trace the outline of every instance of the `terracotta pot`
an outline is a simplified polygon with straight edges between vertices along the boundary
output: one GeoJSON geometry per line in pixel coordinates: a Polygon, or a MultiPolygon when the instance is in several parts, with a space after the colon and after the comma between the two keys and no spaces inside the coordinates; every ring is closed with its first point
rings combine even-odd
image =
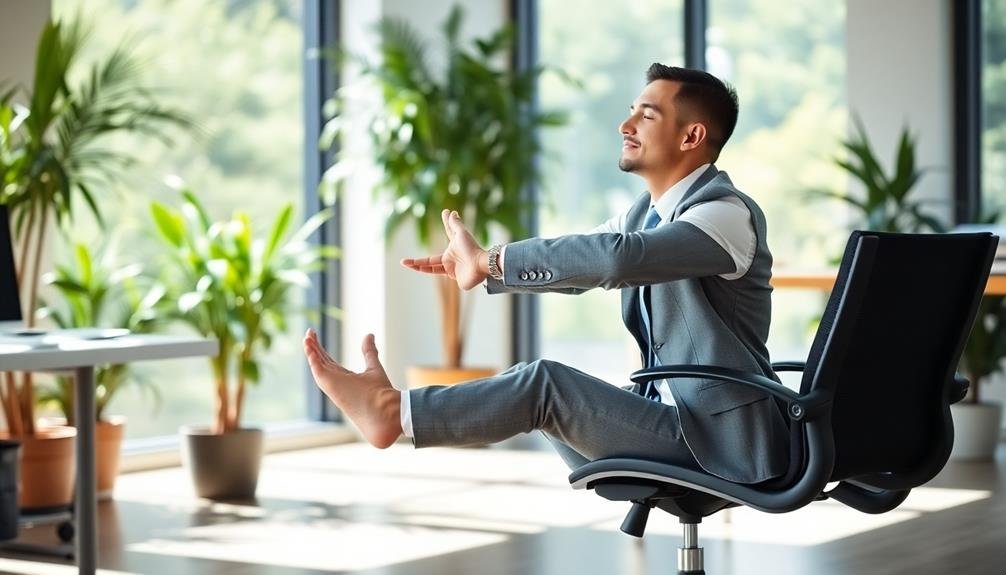
{"type": "Polygon", "coordinates": [[[406,380],[409,388],[414,388],[432,385],[451,385],[488,377],[495,375],[499,370],[483,367],[461,368],[453,368],[422,366],[411,366],[407,368],[406,380]]]}
{"type": "Polygon", "coordinates": [[[180,431],[183,440],[181,444],[183,465],[189,469],[197,496],[212,499],[254,499],[264,445],[262,429],[241,429],[223,434],[215,434],[207,427],[183,427],[180,431]]]}
{"type": "MultiPolygon", "coordinates": [[[[125,416],[112,416],[97,422],[95,428],[95,444],[96,450],[95,461],[97,481],[97,498],[102,499],[111,499],[113,494],[115,482],[118,474],[121,449],[124,434],[125,416]]],[[[58,417],[44,417],[39,419],[40,424],[47,427],[66,426],[66,418],[58,417]]]]}
{"type": "Polygon", "coordinates": [[[96,422],[96,457],[97,495],[99,499],[112,499],[115,483],[118,475],[121,449],[126,419],[124,416],[111,416],[107,420],[96,422]]]}
{"type": "Polygon", "coordinates": [[[65,507],[71,504],[73,497],[75,470],[75,444],[76,428],[55,425],[54,427],[37,427],[35,435],[16,438],[22,445],[22,453],[20,471],[19,507],[26,510],[36,510],[65,507]]]}

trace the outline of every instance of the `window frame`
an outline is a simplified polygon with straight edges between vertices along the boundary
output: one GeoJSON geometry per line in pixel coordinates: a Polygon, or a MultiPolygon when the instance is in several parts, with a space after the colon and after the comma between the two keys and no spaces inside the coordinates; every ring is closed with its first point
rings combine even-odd
{"type": "Polygon", "coordinates": [[[981,18],[982,0],[952,0],[952,21],[954,76],[953,96],[954,142],[954,217],[956,223],[966,223],[975,221],[980,213],[982,204],[981,171],[982,139],[982,48],[983,32],[981,18]]]}
{"type": "MultiPolygon", "coordinates": [[[[307,0],[304,4],[303,16],[304,60],[304,159],[303,197],[306,219],[323,207],[318,190],[326,167],[332,164],[337,153],[337,143],[327,150],[321,150],[318,144],[325,121],[323,111],[324,103],[338,89],[340,78],[336,66],[321,55],[324,48],[338,45],[340,40],[341,0],[307,0]]],[[[341,261],[336,259],[329,262],[325,270],[313,274],[306,298],[308,307],[318,309],[341,305],[341,261]]],[[[305,361],[303,384],[306,390],[306,419],[310,421],[329,422],[343,422],[342,414],[313,382],[313,378],[305,361]]],[[[313,325],[326,348],[337,358],[342,354],[342,339],[338,321],[321,313],[319,325],[313,325]]],[[[333,206],[334,216],[310,239],[314,244],[341,245],[341,210],[338,197],[333,206]]]]}

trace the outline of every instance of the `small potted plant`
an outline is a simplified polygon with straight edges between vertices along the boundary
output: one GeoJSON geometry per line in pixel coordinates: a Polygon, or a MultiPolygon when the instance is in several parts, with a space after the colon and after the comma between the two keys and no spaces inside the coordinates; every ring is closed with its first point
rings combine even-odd
{"type": "Polygon", "coordinates": [[[970,383],[968,394],[964,400],[951,406],[954,423],[954,444],[951,456],[957,460],[992,460],[1000,437],[1002,416],[1002,404],[982,399],[980,391],[983,385],[994,376],[1003,372],[1003,360],[1006,355],[1006,296],[984,296],[981,302],[975,323],[961,359],[960,370],[970,383]]]}
{"type": "Polygon", "coordinates": [[[216,415],[213,426],[183,428],[182,459],[191,472],[197,495],[215,499],[240,499],[254,497],[263,447],[263,430],[241,427],[242,411],[247,384],[259,381],[259,357],[287,327],[286,318],[300,310],[293,309],[294,291],[309,287],[309,273],[322,270],[327,260],[338,256],[337,247],[310,244],[310,235],[333,215],[331,210],[323,210],[310,217],[298,230],[288,235],[294,208],[289,203],[279,212],[266,238],[255,238],[249,217],[238,210],[230,219],[213,221],[191,190],[182,189],[183,205],[180,211],[156,202],[150,207],[156,228],[169,250],[164,279],[173,308],[167,313],[205,336],[219,340],[219,354],[210,360],[215,385],[216,415]]]}
{"type": "MultiPolygon", "coordinates": [[[[59,301],[45,302],[38,312],[39,319],[49,319],[61,329],[100,327],[128,329],[131,333],[150,333],[160,321],[157,309],[166,293],[164,287],[156,283],[142,290],[141,264],[116,266],[113,249],[106,249],[102,258],[95,258],[86,245],[79,243],[75,245],[73,263],[57,265],[55,271],[44,275],[42,280],[60,297],[59,301]]],[[[107,408],[119,390],[131,382],[150,383],[131,374],[126,364],[99,366],[95,371],[97,488],[100,497],[106,498],[112,495],[118,470],[119,455],[124,434],[125,417],[108,415],[107,408]]],[[[57,408],[63,417],[61,423],[75,427],[73,378],[59,375],[52,384],[40,387],[37,397],[40,404],[57,408]]],[[[157,397],[156,388],[147,384],[147,388],[157,397]]]]}

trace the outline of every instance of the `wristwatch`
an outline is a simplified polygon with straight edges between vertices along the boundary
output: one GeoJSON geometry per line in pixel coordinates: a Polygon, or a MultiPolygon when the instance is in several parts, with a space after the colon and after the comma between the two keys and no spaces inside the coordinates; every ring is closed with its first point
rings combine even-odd
{"type": "Polygon", "coordinates": [[[500,281],[503,281],[503,273],[499,266],[499,258],[502,244],[494,244],[488,251],[488,265],[490,277],[500,281]]]}

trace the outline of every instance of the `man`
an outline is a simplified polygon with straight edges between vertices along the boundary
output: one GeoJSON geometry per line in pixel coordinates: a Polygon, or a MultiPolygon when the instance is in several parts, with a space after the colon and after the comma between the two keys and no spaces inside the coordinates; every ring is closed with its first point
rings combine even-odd
{"type": "MultiPolygon", "coordinates": [[[[623,143],[619,168],[643,177],[648,189],[629,210],[585,235],[569,235],[551,239],[533,238],[483,250],[474,240],[455,211],[441,214],[450,243],[443,254],[401,262],[413,270],[450,276],[466,291],[486,281],[489,292],[580,292],[597,287],[621,290],[624,323],[638,342],[645,365],[706,364],[760,373],[775,379],[765,346],[771,313],[771,255],[767,247],[765,217],[755,202],[735,189],[726,174],[712,166],[736,125],[738,110],[736,93],[721,81],[704,72],[653,64],[647,72],[647,83],[620,127],[623,143]]],[[[365,372],[346,371],[325,352],[311,330],[305,338],[305,351],[318,385],[359,428],[370,443],[383,449],[404,433],[417,447],[495,442],[530,430],[542,430],[572,467],[603,457],[639,457],[700,468],[734,482],[756,483],[786,472],[786,423],[774,399],[759,390],[712,380],[678,379],[659,382],[642,390],[615,387],[561,363],[545,360],[518,364],[496,376],[451,387],[439,386],[400,392],[393,389],[380,363],[372,334],[364,339],[365,372]]]]}

